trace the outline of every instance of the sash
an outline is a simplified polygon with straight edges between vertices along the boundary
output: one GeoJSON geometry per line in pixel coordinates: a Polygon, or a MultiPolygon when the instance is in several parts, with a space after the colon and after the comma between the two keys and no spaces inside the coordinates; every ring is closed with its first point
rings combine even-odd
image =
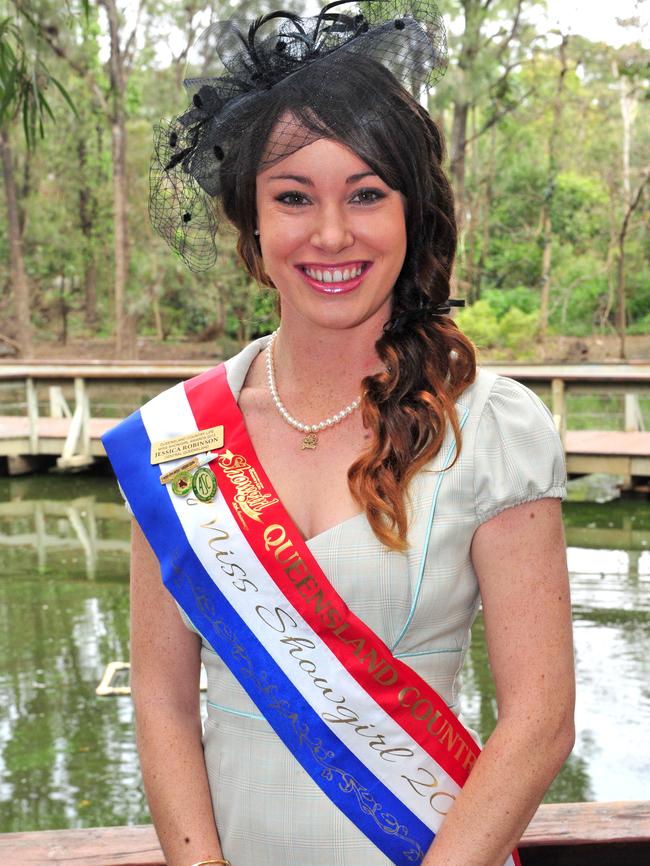
{"type": "MultiPolygon", "coordinates": [[[[102,440],[124,494],[160,563],[164,583],[202,637],[217,652],[283,742],[326,795],[393,863],[403,866],[420,863],[479,754],[479,747],[441,697],[415,672],[392,654],[389,648],[348,607],[329,582],[279,500],[255,454],[223,364],[157,396],[104,436],[102,440]],[[150,464],[151,443],[220,426],[224,428],[223,446],[209,465],[217,477],[218,492],[210,504],[176,494],[159,479],[183,461],[150,464]]],[[[516,850],[507,861],[507,866],[521,866],[516,850]]]]}

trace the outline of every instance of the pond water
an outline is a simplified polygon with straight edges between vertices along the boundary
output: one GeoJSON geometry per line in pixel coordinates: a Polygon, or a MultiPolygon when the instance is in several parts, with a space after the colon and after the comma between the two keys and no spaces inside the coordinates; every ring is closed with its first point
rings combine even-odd
{"type": "MultiPolygon", "coordinates": [[[[111,477],[107,475],[59,476],[43,475],[14,479],[0,478],[0,832],[141,823],[149,820],[141,784],[133,734],[133,716],[130,696],[97,697],[95,690],[109,661],[128,661],[128,571],[129,521],[111,477]]],[[[548,801],[650,799],[650,660],[650,509],[647,502],[587,501],[608,498],[610,481],[591,489],[588,482],[575,484],[564,510],[574,609],[578,696],[576,748],[549,792],[548,801]]],[[[487,738],[497,718],[480,617],[475,626],[464,679],[464,709],[469,724],[487,738]]]]}

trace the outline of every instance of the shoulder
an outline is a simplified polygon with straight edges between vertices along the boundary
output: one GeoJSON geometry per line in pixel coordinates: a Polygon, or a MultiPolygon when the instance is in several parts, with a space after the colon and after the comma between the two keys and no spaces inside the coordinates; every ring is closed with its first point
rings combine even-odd
{"type": "Polygon", "coordinates": [[[212,383],[224,372],[230,390],[237,401],[250,366],[257,356],[264,350],[269,338],[265,336],[257,339],[248,344],[236,354],[228,359],[186,380],[177,383],[161,392],[141,407],[141,411],[146,411],[151,407],[173,400],[177,397],[180,391],[191,391],[205,387],[210,388],[212,383]]]}
{"type": "Polygon", "coordinates": [[[513,379],[498,375],[488,370],[480,370],[475,383],[477,393],[468,395],[468,399],[473,403],[474,422],[470,447],[472,451],[476,516],[482,522],[508,507],[544,497],[565,497],[566,473],[563,447],[551,412],[538,395],[528,387],[513,379]]]}
{"type": "Polygon", "coordinates": [[[225,362],[226,373],[229,386],[236,400],[238,398],[249,370],[256,357],[265,349],[270,337],[264,336],[253,341],[246,346],[238,353],[225,362]]]}
{"type": "Polygon", "coordinates": [[[552,414],[538,395],[531,389],[517,380],[498,374],[486,368],[479,367],[474,381],[462,394],[457,401],[460,406],[468,408],[472,414],[480,418],[486,414],[492,414],[497,421],[500,416],[506,416],[516,411],[523,423],[538,421],[543,424],[553,423],[552,414]]]}

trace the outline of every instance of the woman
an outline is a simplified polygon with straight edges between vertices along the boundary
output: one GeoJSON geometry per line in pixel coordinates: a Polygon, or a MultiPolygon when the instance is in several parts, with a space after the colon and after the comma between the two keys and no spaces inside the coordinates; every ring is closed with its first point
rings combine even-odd
{"type": "Polygon", "coordinates": [[[308,23],[286,16],[271,36],[256,41],[260,23],[231,43],[232,27],[217,28],[216,39],[228,76],[192,81],[196,91],[190,110],[160,135],[153,178],[153,220],[193,268],[211,263],[217,215],[200,204],[205,194],[215,199],[239,233],[239,251],[252,276],[278,292],[282,326],[274,336],[256,341],[218,370],[158,397],[105,443],[135,515],[132,564],[132,685],[143,776],[153,819],[169,866],[232,862],[232,866],[364,866],[417,861],[429,866],[500,866],[505,863],[572,745],[573,680],[569,599],[560,506],[565,480],[562,451],[548,412],[535,395],[516,382],[476,370],[473,347],[446,315],[456,239],[452,196],[441,168],[443,146],[436,125],[394,77],[418,83],[442,68],[439,21],[428,6],[380,4],[363,15],[337,15],[330,6],[308,23]],[[498,724],[481,755],[457,719],[459,674],[480,595],[499,712],[498,724]],[[202,742],[197,690],[201,657],[208,672],[208,715],[202,742]],[[144,468],[141,452],[150,444],[163,450],[144,468]],[[199,583],[209,571],[216,585],[199,583]]]}

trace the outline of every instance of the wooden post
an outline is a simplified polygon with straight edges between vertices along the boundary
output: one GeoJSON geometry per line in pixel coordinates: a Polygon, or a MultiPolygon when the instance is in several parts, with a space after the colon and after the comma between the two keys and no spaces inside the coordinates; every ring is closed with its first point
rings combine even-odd
{"type": "Polygon", "coordinates": [[[63,394],[62,386],[49,386],[50,416],[54,418],[71,418],[72,414],[63,394]]]}
{"type": "Polygon", "coordinates": [[[638,394],[634,393],[625,393],[625,432],[635,432],[644,430],[643,418],[639,403],[638,394]]]}
{"type": "Polygon", "coordinates": [[[57,460],[57,466],[62,469],[71,468],[77,468],[89,465],[95,461],[91,454],[90,427],[90,407],[83,377],[75,377],[75,407],[61,456],[57,460]]]}
{"type": "Polygon", "coordinates": [[[82,420],[80,434],[80,454],[92,463],[91,453],[90,430],[90,408],[88,396],[85,386],[85,380],[80,376],[75,379],[75,401],[77,406],[81,406],[81,412],[82,420]]]}
{"type": "Polygon", "coordinates": [[[30,454],[38,454],[38,422],[39,414],[37,393],[34,381],[31,377],[27,377],[26,382],[26,397],[29,426],[30,454]]]}
{"type": "Polygon", "coordinates": [[[556,428],[560,436],[563,447],[566,451],[566,433],[567,425],[565,391],[565,384],[563,379],[553,378],[551,383],[552,403],[552,412],[556,428]]]}

